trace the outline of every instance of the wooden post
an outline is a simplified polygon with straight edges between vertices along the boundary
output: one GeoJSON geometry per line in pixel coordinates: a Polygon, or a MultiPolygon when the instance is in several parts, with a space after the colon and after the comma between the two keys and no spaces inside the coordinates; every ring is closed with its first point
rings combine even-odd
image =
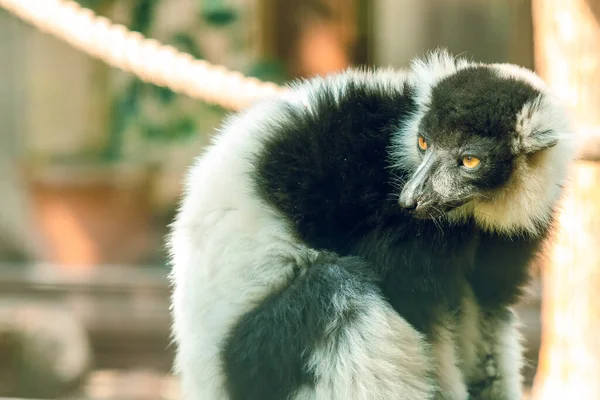
{"type": "Polygon", "coordinates": [[[584,159],[574,165],[556,237],[549,259],[542,272],[543,292],[542,319],[542,341],[539,364],[532,395],[535,400],[561,400],[565,399],[592,400],[600,399],[600,302],[597,297],[600,286],[600,168],[598,147],[592,147],[591,143],[598,143],[598,133],[600,129],[600,0],[534,0],[532,5],[534,26],[536,70],[571,108],[576,130],[574,139],[582,148],[580,155],[584,159]]]}

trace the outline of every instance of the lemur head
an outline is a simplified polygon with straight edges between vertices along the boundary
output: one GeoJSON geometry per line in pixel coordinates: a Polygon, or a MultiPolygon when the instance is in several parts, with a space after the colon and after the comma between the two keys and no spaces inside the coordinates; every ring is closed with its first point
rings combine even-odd
{"type": "Polygon", "coordinates": [[[566,173],[566,168],[571,157],[570,128],[565,112],[539,77],[529,70],[508,64],[482,64],[454,58],[445,51],[439,51],[412,63],[412,74],[417,110],[395,137],[393,156],[395,163],[410,174],[399,196],[399,205],[418,218],[445,216],[454,221],[472,217],[483,229],[511,234],[525,232],[535,233],[548,222],[566,173]]]}

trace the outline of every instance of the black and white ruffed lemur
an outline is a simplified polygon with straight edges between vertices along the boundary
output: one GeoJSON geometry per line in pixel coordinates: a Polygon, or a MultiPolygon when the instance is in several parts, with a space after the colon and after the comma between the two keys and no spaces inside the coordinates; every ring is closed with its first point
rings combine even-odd
{"type": "Polygon", "coordinates": [[[528,264],[539,253],[552,225],[572,154],[567,113],[540,78],[530,71],[513,65],[474,63],[440,50],[415,60],[407,71],[352,69],[291,84],[289,91],[263,101],[230,118],[189,173],[184,199],[171,233],[173,335],[177,347],[176,366],[186,400],[429,400],[517,400],[521,398],[521,350],[513,307],[528,279],[528,264]]]}

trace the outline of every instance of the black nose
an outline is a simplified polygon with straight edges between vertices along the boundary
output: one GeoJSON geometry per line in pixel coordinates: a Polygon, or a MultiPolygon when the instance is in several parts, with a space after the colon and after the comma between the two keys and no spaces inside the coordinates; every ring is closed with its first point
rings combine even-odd
{"type": "Polygon", "coordinates": [[[399,200],[399,205],[403,208],[410,211],[415,210],[417,207],[417,202],[414,198],[410,198],[406,199],[401,197],[399,200]]]}

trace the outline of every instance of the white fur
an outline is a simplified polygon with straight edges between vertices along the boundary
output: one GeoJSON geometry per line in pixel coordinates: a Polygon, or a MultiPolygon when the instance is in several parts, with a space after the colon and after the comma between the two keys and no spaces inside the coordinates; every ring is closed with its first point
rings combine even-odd
{"type": "Polygon", "coordinates": [[[422,157],[416,145],[418,137],[418,130],[419,124],[425,113],[424,108],[418,108],[410,117],[405,119],[398,128],[398,132],[404,132],[404,134],[397,134],[392,136],[391,141],[390,153],[389,157],[392,168],[400,168],[414,173],[422,161],[422,157]]]}
{"type": "Polygon", "coordinates": [[[480,319],[480,310],[476,302],[476,299],[471,289],[467,288],[461,303],[461,308],[460,312],[461,318],[456,330],[456,338],[458,350],[460,357],[459,361],[461,370],[463,373],[467,382],[473,382],[478,378],[480,353],[479,348],[483,340],[481,330],[479,325],[480,319]]]}
{"type": "Polygon", "coordinates": [[[349,85],[353,82],[358,82],[376,90],[380,90],[392,94],[399,93],[403,93],[405,83],[409,81],[409,75],[407,71],[384,68],[374,70],[368,69],[350,68],[342,73],[335,73],[322,77],[316,77],[309,79],[305,79],[292,82],[288,85],[291,90],[282,94],[281,97],[296,104],[300,104],[307,109],[311,110],[311,96],[327,87],[329,91],[332,91],[337,101],[345,93],[349,85]]]}
{"type": "Polygon", "coordinates": [[[502,378],[496,386],[492,385],[489,391],[489,399],[502,399],[504,396],[504,400],[521,399],[523,395],[522,369],[524,365],[522,338],[519,328],[519,321],[515,314],[512,320],[508,323],[501,324],[495,327],[495,332],[497,340],[496,344],[498,351],[497,361],[498,375],[502,378]]]}
{"type": "Polygon", "coordinates": [[[461,358],[457,353],[457,342],[458,338],[453,331],[447,328],[450,324],[450,319],[436,328],[435,334],[433,336],[433,357],[435,358],[436,372],[436,377],[439,384],[439,392],[435,400],[468,400],[468,393],[463,371],[460,369],[461,365],[461,358]]]}
{"type": "Polygon", "coordinates": [[[528,83],[538,90],[544,93],[549,93],[548,87],[541,77],[534,72],[526,68],[517,65],[506,63],[494,63],[492,64],[481,64],[493,69],[498,72],[499,75],[504,78],[511,78],[517,80],[524,81],[528,83]]]}

